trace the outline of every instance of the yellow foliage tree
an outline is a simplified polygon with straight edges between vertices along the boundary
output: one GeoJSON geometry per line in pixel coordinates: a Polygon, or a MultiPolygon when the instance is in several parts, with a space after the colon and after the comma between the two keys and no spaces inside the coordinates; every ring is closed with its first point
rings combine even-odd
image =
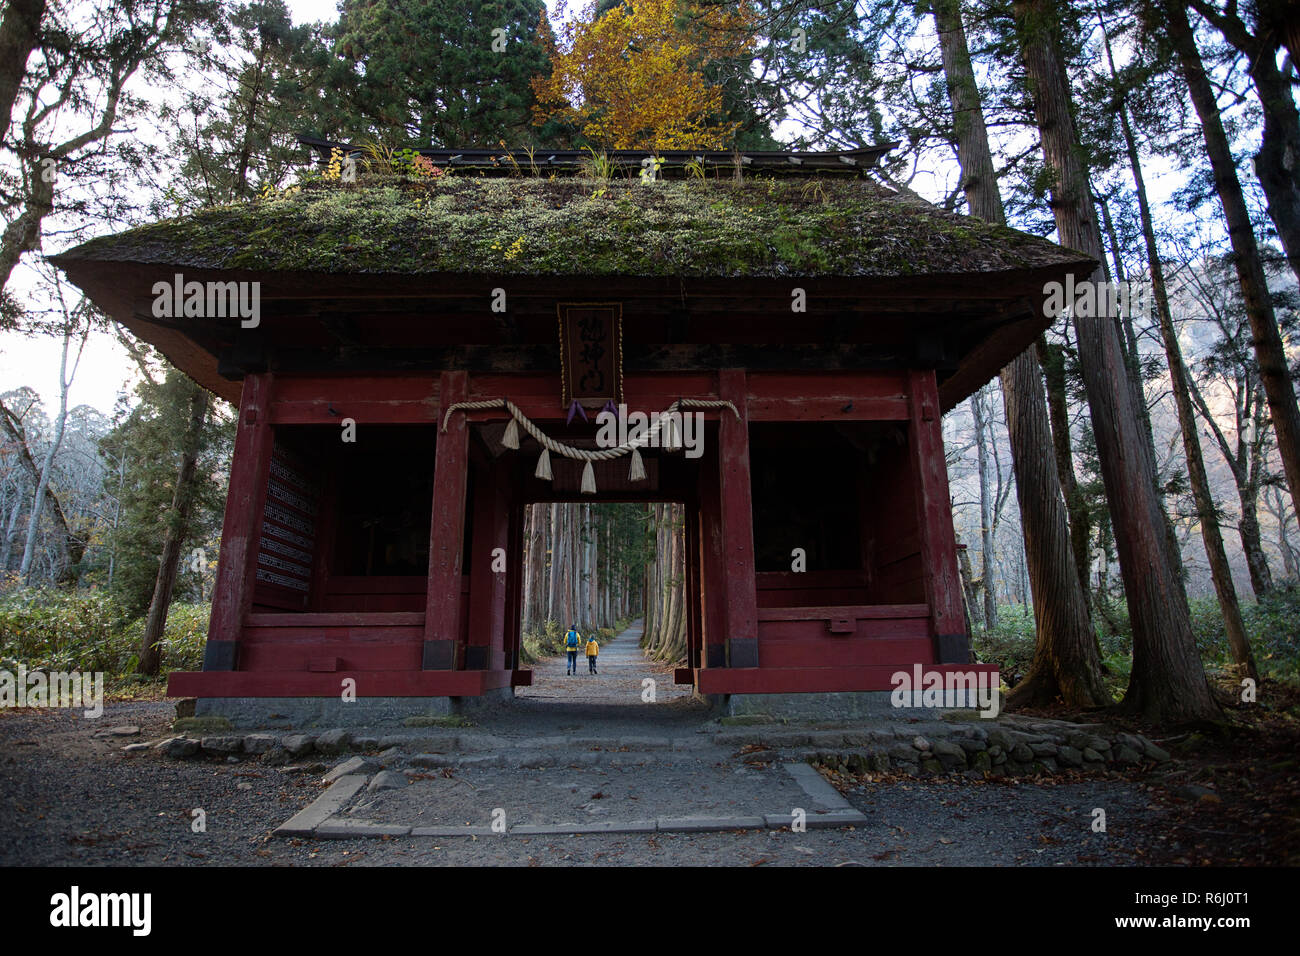
{"type": "MultiPolygon", "coordinates": [[[[537,100],[533,118],[538,125],[554,117],[572,123],[592,142],[611,149],[725,149],[738,124],[719,121],[723,103],[722,87],[709,84],[702,70],[711,61],[745,56],[753,46],[752,11],[744,2],[727,9],[715,6],[695,7],[686,0],[626,0],[600,16],[595,2],[586,7],[580,20],[567,20],[560,29],[558,45],[539,31],[539,42],[550,45],[552,74],[532,80],[537,100]]],[[[557,17],[566,18],[563,0],[557,8],[557,17]]]]}

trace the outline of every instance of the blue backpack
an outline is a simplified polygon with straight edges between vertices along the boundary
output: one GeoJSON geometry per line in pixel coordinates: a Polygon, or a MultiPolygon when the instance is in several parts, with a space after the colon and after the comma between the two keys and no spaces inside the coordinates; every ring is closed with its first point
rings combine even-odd
{"type": "Polygon", "coordinates": [[[579,636],[576,630],[571,629],[566,636],[566,645],[571,648],[577,648],[579,645],[579,636]]]}

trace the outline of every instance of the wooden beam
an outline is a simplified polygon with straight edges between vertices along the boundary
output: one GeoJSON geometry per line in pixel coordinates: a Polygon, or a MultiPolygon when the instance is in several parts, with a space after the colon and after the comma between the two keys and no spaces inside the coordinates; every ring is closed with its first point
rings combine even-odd
{"type": "Polygon", "coordinates": [[[237,668],[237,653],[243,625],[251,610],[264,505],[270,474],[273,437],[268,411],[272,393],[272,378],[268,373],[246,377],[241,395],[221,541],[205,657],[205,670],[233,670],[237,668]]]}
{"type": "Polygon", "coordinates": [[[748,389],[745,369],[723,369],[718,374],[720,398],[730,401],[739,413],[739,420],[732,414],[720,415],[718,448],[721,507],[725,562],[725,598],[727,613],[728,667],[755,668],[759,666],[756,588],[748,424],[748,389]]]}
{"type": "Polygon", "coordinates": [[[470,580],[469,631],[465,663],[466,669],[494,669],[500,666],[501,647],[506,615],[505,603],[510,539],[509,508],[501,479],[502,461],[476,467],[472,528],[470,580]],[[499,557],[494,553],[498,547],[501,551],[499,557]]]}
{"type": "MultiPolygon", "coordinates": [[[[424,669],[429,670],[455,670],[458,665],[456,649],[459,642],[469,438],[469,427],[463,415],[453,414],[446,432],[439,432],[436,446],[426,609],[424,669]]],[[[468,391],[468,377],[466,372],[442,372],[439,381],[439,400],[441,409],[466,398],[468,391]]]]}
{"type": "Polygon", "coordinates": [[[909,446],[916,485],[916,502],[926,600],[931,609],[938,663],[966,663],[969,655],[969,635],[966,628],[943,440],[938,392],[932,372],[915,371],[909,374],[909,391],[911,402],[909,446]]]}
{"type": "Polygon", "coordinates": [[[701,514],[702,586],[704,644],[702,658],[699,666],[707,668],[726,667],[727,611],[725,580],[726,555],[719,488],[721,462],[706,457],[700,475],[699,497],[701,514]]]}
{"type": "Polygon", "coordinates": [[[507,468],[510,485],[510,511],[509,544],[507,556],[506,617],[503,639],[503,667],[508,670],[519,667],[523,609],[522,602],[524,579],[527,572],[526,563],[525,521],[527,512],[521,491],[521,482],[518,468],[507,468]]]}

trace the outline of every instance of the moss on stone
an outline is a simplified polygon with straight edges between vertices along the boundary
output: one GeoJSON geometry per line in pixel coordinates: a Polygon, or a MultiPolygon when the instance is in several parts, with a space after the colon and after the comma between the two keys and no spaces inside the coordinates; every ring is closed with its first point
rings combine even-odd
{"type": "Polygon", "coordinates": [[[223,716],[205,716],[199,717],[191,716],[176,719],[172,725],[172,730],[179,732],[199,732],[199,733],[232,729],[232,725],[229,719],[223,716]]]}

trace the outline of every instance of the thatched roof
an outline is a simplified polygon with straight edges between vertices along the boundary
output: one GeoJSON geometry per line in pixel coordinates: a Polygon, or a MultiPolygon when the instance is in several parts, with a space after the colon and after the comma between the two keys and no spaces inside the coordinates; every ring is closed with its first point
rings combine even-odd
{"type": "Polygon", "coordinates": [[[958,276],[1055,268],[1070,270],[1089,264],[1088,257],[1027,234],[947,212],[869,180],[709,180],[657,181],[444,176],[430,181],[388,179],[365,185],[313,183],[274,198],[204,210],[90,241],[54,258],[61,266],[80,261],[135,263],[206,269],[402,275],[601,276],[726,278],[958,276]]]}

